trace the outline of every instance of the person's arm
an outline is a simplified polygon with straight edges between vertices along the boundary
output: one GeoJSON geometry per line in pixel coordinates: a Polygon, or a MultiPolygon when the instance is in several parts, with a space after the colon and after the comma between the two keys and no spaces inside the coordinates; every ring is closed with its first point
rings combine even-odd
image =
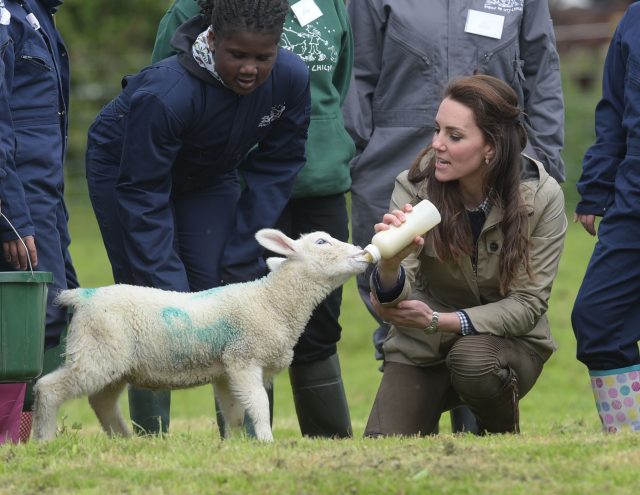
{"type": "Polygon", "coordinates": [[[151,59],[153,63],[177,53],[171,45],[171,40],[178,27],[187,20],[195,16],[200,14],[200,9],[196,0],[176,0],[164,15],[159,24],[151,59]]]}
{"type": "Polygon", "coordinates": [[[596,141],[586,152],[583,160],[581,176],[577,183],[577,188],[581,198],[576,207],[576,214],[587,216],[593,215],[602,216],[613,201],[614,195],[614,183],[618,166],[626,154],[627,146],[627,133],[622,124],[623,120],[625,91],[624,86],[626,78],[626,64],[621,50],[620,29],[622,21],[612,39],[605,61],[603,74],[602,97],[596,108],[595,115],[595,123],[596,141]]]}
{"type": "Polygon", "coordinates": [[[182,144],[181,137],[185,125],[156,95],[140,91],[132,96],[124,138],[120,170],[115,191],[126,253],[130,261],[135,284],[169,290],[188,291],[189,287],[185,268],[174,248],[174,224],[170,200],[172,181],[172,166],[182,144]]]}
{"type": "Polygon", "coordinates": [[[354,141],[359,155],[367,145],[374,129],[372,110],[372,101],[381,70],[385,22],[384,9],[378,5],[380,0],[351,0],[347,5],[354,41],[354,61],[352,81],[343,108],[345,126],[354,141]]]}
{"type": "MultiPolygon", "coordinates": [[[[247,281],[263,275],[267,269],[262,256],[264,250],[255,240],[254,235],[259,229],[273,227],[289,200],[295,178],[305,164],[305,146],[310,117],[310,89],[308,72],[305,65],[305,77],[293,76],[284,112],[273,124],[265,139],[258,143],[257,149],[241,167],[244,188],[238,205],[236,227],[225,248],[223,259],[223,282],[227,284],[247,281]]],[[[274,84],[282,83],[276,80],[274,84]]]]}
{"type": "MultiPolygon", "coordinates": [[[[509,291],[504,298],[495,302],[469,308],[463,308],[470,319],[476,331],[482,334],[491,334],[506,337],[513,337],[529,333],[548,309],[548,302],[553,282],[557,273],[567,227],[564,197],[558,185],[545,191],[538,191],[538,195],[545,194],[543,209],[531,233],[530,240],[530,266],[532,277],[530,278],[523,268],[512,284],[509,291]]],[[[543,200],[536,200],[538,204],[543,200]]]]}
{"type": "Polygon", "coordinates": [[[520,32],[520,56],[523,63],[522,71],[524,98],[524,111],[528,118],[524,121],[529,140],[525,153],[529,152],[535,158],[542,162],[551,175],[559,182],[565,181],[565,167],[561,155],[564,142],[564,106],[559,59],[556,47],[554,31],[547,0],[531,0],[525,2],[520,32]]]}

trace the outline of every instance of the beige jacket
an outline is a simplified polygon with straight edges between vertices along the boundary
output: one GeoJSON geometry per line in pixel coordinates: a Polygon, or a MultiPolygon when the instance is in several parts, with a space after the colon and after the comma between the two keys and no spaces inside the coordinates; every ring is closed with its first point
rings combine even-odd
{"type": "MultiPolygon", "coordinates": [[[[503,238],[500,223],[503,217],[503,208],[493,205],[482,229],[477,245],[478,254],[477,273],[474,272],[471,260],[465,257],[460,264],[442,263],[436,257],[432,243],[427,242],[421,251],[406,258],[403,262],[407,275],[403,291],[397,299],[384,305],[392,306],[404,299],[422,300],[434,310],[448,312],[464,309],[479,333],[519,339],[545,361],[556,348],[551,335],[546,315],[551,288],[557,272],[567,226],[563,193],[559,185],[544,169],[541,163],[525,156],[523,163],[525,170],[521,184],[521,195],[529,212],[531,269],[534,276],[531,280],[523,269],[504,298],[499,291],[499,261],[503,238]]],[[[462,336],[446,333],[438,333],[428,336],[418,329],[393,326],[383,347],[386,361],[425,366],[443,362],[453,343],[462,336]]],[[[416,184],[408,182],[406,171],[397,176],[390,209],[400,208],[407,203],[414,204],[427,197],[424,183],[416,184]]]]}

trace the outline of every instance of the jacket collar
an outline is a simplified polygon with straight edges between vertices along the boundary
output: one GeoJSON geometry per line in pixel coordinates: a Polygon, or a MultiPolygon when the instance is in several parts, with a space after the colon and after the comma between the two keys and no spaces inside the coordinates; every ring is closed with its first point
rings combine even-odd
{"type": "MultiPolygon", "coordinates": [[[[549,175],[544,168],[542,163],[524,154],[521,155],[522,163],[522,177],[520,185],[520,191],[524,206],[529,216],[533,215],[535,211],[534,201],[537,192],[548,179],[549,175]]],[[[504,209],[498,205],[494,205],[489,215],[486,220],[483,230],[490,228],[501,222],[504,216],[504,209]]]]}
{"type": "Polygon", "coordinates": [[[171,39],[171,44],[173,48],[177,50],[177,54],[178,60],[185,70],[195,77],[208,84],[222,86],[220,82],[213,77],[210,72],[199,65],[195,60],[192,53],[192,47],[198,36],[203,31],[201,16],[195,16],[180,26],[176,31],[171,39]]]}

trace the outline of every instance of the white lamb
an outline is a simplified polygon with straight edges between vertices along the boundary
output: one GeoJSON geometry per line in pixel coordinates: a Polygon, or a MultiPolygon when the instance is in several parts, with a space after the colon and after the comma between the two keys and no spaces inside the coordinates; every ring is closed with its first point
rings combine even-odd
{"type": "Polygon", "coordinates": [[[276,373],[289,366],[295,345],[314,309],[326,296],[353,275],[365,271],[367,263],[361,248],[337,240],[322,232],[314,232],[294,241],[275,229],[263,229],[256,234],[257,241],[267,249],[287,258],[269,258],[270,274],[256,281],[222,287],[195,293],[182,293],[128,285],[116,285],[95,289],[64,290],[57,298],[58,304],[74,307],[67,339],[65,364],[37,381],[35,389],[34,439],[46,441],[55,437],[57,412],[64,402],[86,394],[104,430],[110,435],[130,436],[131,432],[119,409],[117,400],[127,383],[149,388],[183,388],[212,383],[228,429],[242,426],[245,408],[253,422],[257,439],[264,441],[272,441],[267,394],[265,388],[276,373]]]}

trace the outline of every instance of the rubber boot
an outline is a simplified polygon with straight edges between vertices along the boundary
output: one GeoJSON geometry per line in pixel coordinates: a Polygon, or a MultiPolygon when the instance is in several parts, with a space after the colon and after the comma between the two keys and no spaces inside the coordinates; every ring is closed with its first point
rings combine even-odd
{"type": "Polygon", "coordinates": [[[480,431],[477,420],[475,416],[469,407],[463,405],[455,408],[450,411],[451,427],[453,433],[471,433],[477,435],[481,432],[480,431]]]}
{"type": "Polygon", "coordinates": [[[597,409],[604,432],[615,433],[623,430],[640,431],[640,365],[635,365],[630,367],[603,371],[589,370],[591,382],[597,409]]]}
{"type": "Polygon", "coordinates": [[[33,413],[30,411],[22,411],[20,418],[19,429],[19,439],[20,443],[26,443],[29,441],[31,433],[33,418],[33,413]]]}
{"type": "Polygon", "coordinates": [[[346,438],[353,436],[349,411],[341,375],[338,355],[335,354],[324,360],[289,367],[289,374],[296,411],[302,435],[312,437],[346,438]]]}
{"type": "MultiPolygon", "coordinates": [[[[220,436],[220,438],[225,438],[224,434],[225,426],[225,421],[217,401],[216,399],[215,402],[216,418],[220,436]]],[[[248,437],[252,438],[256,438],[253,422],[249,415],[245,411],[244,422],[244,427],[248,437]]],[[[271,428],[273,425],[274,396],[273,388],[273,384],[272,387],[266,389],[269,402],[270,422],[271,428]]]]}
{"type": "Polygon", "coordinates": [[[170,421],[170,404],[171,394],[169,390],[154,390],[139,388],[130,385],[128,391],[130,417],[133,424],[133,429],[136,434],[141,436],[146,435],[155,435],[167,433],[170,421]]]}

